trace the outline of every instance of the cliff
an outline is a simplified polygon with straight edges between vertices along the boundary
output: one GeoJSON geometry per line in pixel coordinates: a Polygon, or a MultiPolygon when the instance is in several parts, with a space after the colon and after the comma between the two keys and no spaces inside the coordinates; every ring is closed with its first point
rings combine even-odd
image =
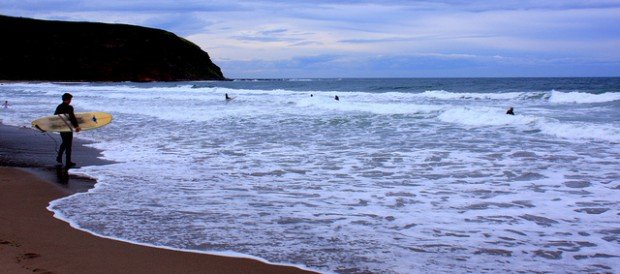
{"type": "Polygon", "coordinates": [[[211,61],[209,55],[194,44],[169,32],[157,29],[129,25],[79,22],[48,21],[4,16],[0,16],[0,80],[82,81],[170,81],[193,80],[225,80],[220,68],[211,61]]]}

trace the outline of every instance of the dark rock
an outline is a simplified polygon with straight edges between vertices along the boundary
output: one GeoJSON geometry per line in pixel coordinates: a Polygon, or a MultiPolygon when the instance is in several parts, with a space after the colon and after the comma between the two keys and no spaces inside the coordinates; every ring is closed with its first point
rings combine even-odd
{"type": "Polygon", "coordinates": [[[193,80],[225,80],[220,68],[211,61],[209,55],[194,44],[167,31],[131,25],[78,22],[49,21],[5,16],[0,16],[0,37],[3,37],[0,48],[0,80],[82,81],[170,81],[193,80]]]}

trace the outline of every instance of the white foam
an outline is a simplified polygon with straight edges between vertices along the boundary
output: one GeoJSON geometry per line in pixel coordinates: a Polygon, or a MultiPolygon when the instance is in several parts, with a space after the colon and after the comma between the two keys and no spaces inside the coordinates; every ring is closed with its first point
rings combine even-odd
{"type": "Polygon", "coordinates": [[[581,122],[561,122],[556,119],[523,115],[506,115],[504,109],[487,107],[453,107],[441,113],[438,117],[439,120],[449,123],[454,123],[472,127],[507,126],[521,127],[525,130],[539,130],[545,134],[565,139],[574,140],[596,140],[612,142],[616,143],[620,142],[620,128],[612,124],[596,124],[581,122]]]}
{"type": "Polygon", "coordinates": [[[455,123],[471,126],[490,126],[513,125],[527,125],[538,121],[538,118],[529,116],[519,115],[505,115],[506,110],[501,108],[485,107],[451,107],[439,115],[438,119],[444,122],[455,123]]]}
{"type": "MultiPolygon", "coordinates": [[[[54,213],[53,217],[68,223],[71,227],[85,231],[92,235],[103,238],[138,245],[148,247],[174,251],[187,252],[228,257],[250,259],[273,265],[288,266],[294,267],[308,271],[317,271],[303,265],[297,264],[288,264],[269,261],[263,258],[233,251],[207,251],[176,248],[165,246],[155,245],[141,242],[131,241],[117,237],[113,237],[94,232],[90,230],[84,229],[70,219],[65,216],[54,208],[66,198],[62,198],[57,200],[52,201],[47,208],[50,211],[54,213]]],[[[328,274],[332,272],[324,272],[328,274]]]]}
{"type": "MultiPolygon", "coordinates": [[[[578,108],[548,104],[543,94],[465,94],[437,92],[421,93],[375,93],[320,91],[304,92],[285,90],[251,90],[161,83],[148,88],[141,85],[74,85],[76,110],[102,110],[114,113],[115,122],[99,130],[77,133],[77,137],[90,136],[107,159],[123,162],[119,164],[86,167],[75,170],[97,178],[99,184],[88,192],[51,202],[56,217],[99,236],[157,247],[248,257],[261,256],[270,261],[314,265],[320,272],[353,269],[363,272],[474,272],[484,269],[495,272],[585,271],[594,264],[620,269],[614,258],[575,259],[574,255],[617,254],[602,231],[616,225],[618,204],[613,189],[618,187],[618,124],[607,120],[580,116],[578,108]],[[506,101],[521,100],[517,115],[506,115],[506,101]],[[560,259],[553,260],[534,255],[539,251],[563,251],[560,259]],[[478,251],[482,249],[510,251],[510,258],[478,251]],[[584,207],[609,210],[598,215],[581,212],[584,207]],[[238,97],[227,104],[222,93],[238,97]],[[232,252],[207,252],[218,249],[232,252]]],[[[52,111],[65,84],[23,86],[0,87],[16,103],[6,119],[27,121],[52,111]]],[[[597,111],[611,117],[615,110],[604,105],[597,111]]]]}
{"type": "Polygon", "coordinates": [[[607,93],[597,94],[578,92],[561,92],[553,90],[549,99],[549,102],[557,104],[570,103],[582,104],[595,103],[600,103],[611,102],[620,100],[620,93],[617,92],[613,93],[607,93]]]}
{"type": "Polygon", "coordinates": [[[524,99],[536,96],[531,93],[519,92],[491,93],[460,93],[450,92],[442,90],[431,90],[420,94],[419,96],[436,99],[445,100],[505,100],[511,100],[524,99]]]}
{"type": "Polygon", "coordinates": [[[608,124],[606,125],[601,125],[578,122],[562,123],[555,121],[542,121],[536,125],[541,129],[543,133],[562,138],[574,140],[598,140],[616,143],[620,143],[620,127],[608,124]]]}
{"type": "Polygon", "coordinates": [[[401,114],[408,114],[429,113],[436,112],[442,109],[443,107],[435,105],[429,105],[406,103],[384,102],[374,102],[376,103],[367,102],[367,99],[361,101],[359,98],[350,96],[340,101],[337,101],[330,97],[316,98],[313,97],[300,99],[295,103],[302,108],[310,108],[346,112],[365,112],[384,115],[401,114]]]}

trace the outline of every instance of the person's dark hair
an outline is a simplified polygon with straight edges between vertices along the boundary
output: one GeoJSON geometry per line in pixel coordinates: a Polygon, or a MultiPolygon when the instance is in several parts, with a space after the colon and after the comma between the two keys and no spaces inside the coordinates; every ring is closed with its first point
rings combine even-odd
{"type": "Polygon", "coordinates": [[[62,100],[64,101],[72,99],[73,96],[69,93],[64,93],[62,96],[62,100]]]}

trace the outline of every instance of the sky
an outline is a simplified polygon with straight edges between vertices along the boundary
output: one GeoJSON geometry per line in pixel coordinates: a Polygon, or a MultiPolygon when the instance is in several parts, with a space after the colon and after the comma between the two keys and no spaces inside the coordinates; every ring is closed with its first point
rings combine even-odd
{"type": "Polygon", "coordinates": [[[226,78],[420,77],[581,77],[620,76],[620,0],[469,0],[440,0],[434,1],[376,0],[304,0],[292,1],[280,0],[220,1],[200,0],[110,0],[102,1],[72,0],[0,0],[0,14],[41,19],[131,24],[167,30],[200,46],[222,70],[226,78]]]}

